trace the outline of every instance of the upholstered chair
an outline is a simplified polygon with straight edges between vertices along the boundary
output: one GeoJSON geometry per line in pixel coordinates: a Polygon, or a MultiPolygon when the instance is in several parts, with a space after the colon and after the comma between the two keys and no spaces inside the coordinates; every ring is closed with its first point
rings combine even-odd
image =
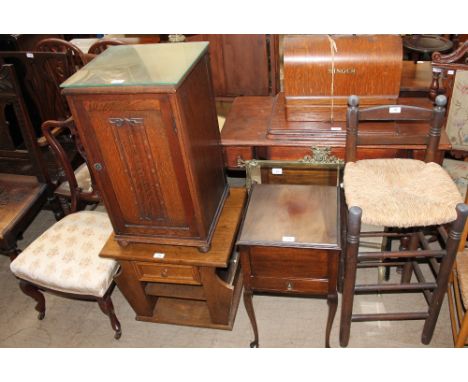
{"type": "Polygon", "coordinates": [[[400,105],[394,105],[360,108],[358,96],[351,96],[348,101],[347,124],[346,157],[343,184],[347,216],[344,231],[345,239],[341,322],[340,329],[340,346],[347,346],[350,335],[351,322],[397,320],[425,320],[421,340],[427,345],[431,340],[446,290],[463,228],[468,214],[468,210],[455,184],[445,170],[437,163],[438,147],[445,111],[446,97],[439,95],[434,109],[400,105]],[[397,144],[395,136],[383,134],[370,136],[361,131],[360,123],[393,123],[400,126],[407,122],[409,130],[427,125],[427,135],[422,142],[417,134],[400,137],[408,143],[426,147],[424,161],[413,159],[381,159],[357,160],[357,147],[368,145],[397,144]],[[415,312],[400,312],[359,314],[353,313],[354,295],[361,293],[406,293],[421,291],[428,305],[428,309],[415,312]],[[393,283],[357,284],[356,279],[358,267],[401,266],[401,282],[393,283]],[[392,250],[391,246],[379,252],[358,252],[361,237],[381,237],[400,240],[400,249],[392,250]],[[385,227],[384,232],[361,232],[361,223],[385,227]],[[427,275],[422,271],[424,265],[429,267],[435,275],[434,280],[426,280],[427,275]],[[443,249],[432,248],[429,240],[435,236],[443,249]]]}
{"type": "MultiPolygon", "coordinates": [[[[107,213],[95,211],[78,211],[80,199],[80,187],[71,167],[66,167],[65,171],[71,192],[71,206],[64,218],[53,225],[35,240],[14,259],[10,265],[11,270],[19,280],[22,291],[36,301],[36,309],[39,313],[38,319],[42,320],[45,315],[45,299],[42,291],[50,291],[67,297],[97,301],[102,312],[108,316],[116,339],[120,339],[121,333],[120,324],[115,314],[111,297],[111,293],[114,287],[113,277],[119,269],[116,260],[100,258],[99,253],[112,233],[113,229],[107,213]]],[[[52,134],[44,134],[52,147],[58,143],[52,134]]],[[[60,122],[50,121],[44,124],[51,127],[56,126],[60,122]]]]}

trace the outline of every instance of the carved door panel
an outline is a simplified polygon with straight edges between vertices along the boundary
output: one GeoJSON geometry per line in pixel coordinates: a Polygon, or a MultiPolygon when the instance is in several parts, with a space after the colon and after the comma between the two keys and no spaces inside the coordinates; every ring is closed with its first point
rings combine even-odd
{"type": "Polygon", "coordinates": [[[193,213],[177,132],[167,97],[160,95],[131,96],[127,95],[96,96],[81,103],[88,120],[82,125],[89,129],[83,138],[84,143],[88,150],[95,175],[115,229],[119,234],[144,233],[150,235],[164,235],[169,233],[182,237],[193,237],[197,233],[192,225],[193,213]]]}

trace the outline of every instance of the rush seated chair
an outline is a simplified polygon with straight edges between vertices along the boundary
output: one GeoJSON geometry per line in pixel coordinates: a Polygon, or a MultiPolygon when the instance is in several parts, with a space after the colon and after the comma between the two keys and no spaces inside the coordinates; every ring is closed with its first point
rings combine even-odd
{"type": "Polygon", "coordinates": [[[446,290],[461,235],[468,213],[468,209],[451,178],[441,166],[435,163],[445,111],[446,97],[441,95],[436,98],[434,109],[399,105],[380,106],[363,109],[359,109],[359,97],[351,96],[348,101],[346,148],[346,162],[343,180],[347,217],[344,232],[346,239],[344,254],[344,273],[340,330],[340,346],[348,346],[350,336],[351,322],[398,320],[425,320],[421,339],[424,344],[430,344],[446,290]],[[408,142],[426,146],[424,161],[412,159],[382,159],[356,160],[357,146],[395,143],[395,136],[375,135],[370,136],[360,133],[359,124],[364,121],[405,124],[415,127],[424,122],[428,127],[428,134],[422,143],[416,135],[403,137],[408,142]],[[428,306],[427,310],[416,312],[402,312],[353,314],[353,305],[355,294],[376,292],[405,293],[418,291],[423,293],[428,306]],[[383,266],[398,265],[402,267],[401,281],[396,283],[356,285],[357,267],[383,266]],[[401,240],[403,247],[396,251],[390,249],[380,252],[358,252],[360,238],[373,236],[401,240]],[[386,227],[383,232],[360,232],[361,223],[386,227]],[[442,249],[431,249],[428,234],[439,237],[442,249]],[[434,275],[434,280],[426,280],[427,274],[423,272],[422,263],[427,265],[434,275]],[[390,262],[381,262],[388,259],[398,260],[390,262]],[[445,226],[451,222],[448,233],[445,226]],[[411,282],[414,271],[415,282],[411,282]]]}
{"type": "MultiPolygon", "coordinates": [[[[42,291],[47,291],[72,298],[97,301],[102,312],[108,316],[112,327],[115,332],[115,338],[119,339],[121,335],[121,326],[115,314],[111,296],[114,286],[113,277],[117,272],[119,267],[116,261],[99,257],[99,253],[112,233],[113,229],[107,213],[94,211],[77,211],[80,201],[80,188],[71,167],[66,167],[65,172],[71,193],[71,208],[65,212],[66,216],[48,229],[17,256],[10,264],[10,269],[20,281],[20,287],[23,292],[34,299],[37,303],[35,308],[39,313],[38,319],[42,320],[45,315],[45,299],[42,291]]],[[[44,128],[46,138],[54,150],[58,150],[56,137],[44,128]]],[[[52,128],[59,125],[63,127],[65,122],[49,121],[43,124],[52,128]]],[[[68,127],[73,122],[68,120],[68,127]]]]}

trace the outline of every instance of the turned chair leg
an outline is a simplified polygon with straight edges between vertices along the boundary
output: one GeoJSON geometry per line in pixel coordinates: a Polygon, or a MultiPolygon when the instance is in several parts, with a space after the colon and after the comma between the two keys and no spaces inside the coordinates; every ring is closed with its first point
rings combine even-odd
{"type": "Polygon", "coordinates": [[[65,215],[64,211],[62,207],[62,203],[57,196],[58,195],[48,196],[47,200],[54,214],[54,216],[56,220],[57,221],[61,220],[65,215]]]}
{"type": "Polygon", "coordinates": [[[459,244],[463,230],[468,214],[468,206],[461,203],[457,205],[457,218],[452,224],[448,237],[446,248],[446,253],[441,262],[437,278],[437,288],[433,291],[428,313],[430,313],[424,324],[422,336],[422,343],[429,344],[432,338],[444,297],[447,291],[448,283],[453,267],[459,244]]]}
{"type": "Polygon", "coordinates": [[[122,332],[120,323],[117,318],[114,311],[114,307],[111,298],[109,294],[107,294],[101,298],[97,298],[97,301],[102,312],[109,317],[112,328],[115,332],[114,338],[118,340],[121,336],[122,332]]]}
{"type": "Polygon", "coordinates": [[[70,201],[66,198],[61,196],[59,197],[58,198],[59,204],[61,208],[62,212],[61,214],[56,214],[55,216],[57,220],[59,220],[63,217],[71,213],[69,202],[70,201]]]}
{"type": "Polygon", "coordinates": [[[16,257],[22,252],[15,246],[9,249],[4,251],[5,254],[9,256],[11,262],[16,259],[16,257]]]}
{"type": "Polygon", "coordinates": [[[42,320],[45,316],[45,300],[44,296],[36,286],[24,280],[20,280],[20,287],[24,294],[25,294],[33,298],[37,303],[35,307],[35,310],[39,312],[38,317],[39,320],[42,320]]]}
{"type": "MultiPolygon", "coordinates": [[[[411,259],[407,259],[404,264],[402,269],[401,278],[401,283],[410,283],[413,271],[413,267],[411,259]]],[[[416,232],[412,233],[409,239],[408,244],[408,250],[411,251],[415,251],[418,249],[419,245],[419,239],[416,230],[416,232]]]]}

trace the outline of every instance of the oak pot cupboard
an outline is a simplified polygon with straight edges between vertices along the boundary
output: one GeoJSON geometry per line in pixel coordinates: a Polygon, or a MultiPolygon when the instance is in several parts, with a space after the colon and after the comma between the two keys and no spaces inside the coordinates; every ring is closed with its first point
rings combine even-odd
{"type": "Polygon", "coordinates": [[[203,252],[208,251],[216,224],[228,192],[223,163],[214,97],[209,66],[208,43],[203,42],[191,43],[131,45],[112,46],[62,84],[91,166],[92,171],[113,225],[116,240],[123,246],[133,242],[195,246],[203,252]]]}

